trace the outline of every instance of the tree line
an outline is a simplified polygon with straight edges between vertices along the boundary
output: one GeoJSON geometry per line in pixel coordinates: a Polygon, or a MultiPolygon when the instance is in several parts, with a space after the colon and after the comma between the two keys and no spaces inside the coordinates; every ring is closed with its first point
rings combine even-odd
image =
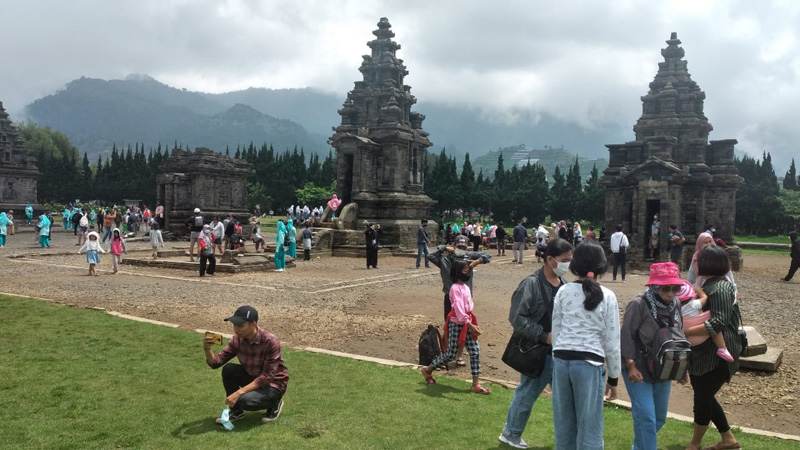
{"type": "MultiPolygon", "coordinates": [[[[600,175],[595,165],[586,181],[582,179],[577,157],[565,174],[556,166],[550,180],[541,164],[530,163],[505,169],[501,153],[494,173],[488,176],[481,170],[476,177],[468,153],[459,172],[455,158],[442,149],[439,154],[429,154],[425,169],[425,193],[438,202],[431,211],[435,215],[462,209],[467,216],[473,213],[508,223],[524,218],[530,223],[542,222],[548,217],[599,224],[604,219],[604,187],[599,183],[600,175]]],[[[40,174],[37,201],[41,203],[68,203],[80,199],[84,201],[98,200],[107,204],[119,204],[125,199],[138,199],[149,205],[155,205],[155,179],[161,164],[169,155],[170,149],[159,146],[147,149],[139,143],[122,148],[112,144],[111,154],[92,163],[85,152],[81,158],[78,150],[63,133],[27,122],[17,127],[29,153],[37,158],[40,174]]],[[[251,144],[236,149],[233,157],[248,161],[255,169],[248,181],[247,209],[259,205],[262,211],[280,210],[294,204],[314,206],[324,203],[335,190],[337,163],[332,150],[323,161],[314,153],[307,160],[303,148],[278,152],[266,142],[259,147],[251,144]]],[[[736,211],[736,234],[775,234],[796,228],[800,222],[800,179],[793,159],[782,183],[778,182],[770,154],[765,152],[760,159],[746,156],[734,161],[745,182],[737,190],[736,211]]],[[[182,149],[180,144],[174,143],[172,149],[182,149]]]]}
{"type": "Polygon", "coordinates": [[[582,179],[577,157],[565,175],[557,165],[552,173],[552,185],[548,180],[546,171],[541,164],[529,162],[521,166],[514,165],[509,169],[505,168],[502,154],[498,157],[497,168],[490,178],[481,169],[476,178],[468,152],[466,156],[459,176],[455,157],[448,155],[444,148],[437,157],[430,158],[426,168],[425,192],[438,202],[433,211],[439,215],[462,208],[466,216],[476,213],[483,217],[490,217],[496,222],[513,223],[517,220],[526,219],[528,223],[541,223],[549,216],[554,220],[566,219],[575,221],[582,220],[600,224],[604,217],[604,188],[599,182],[600,177],[598,169],[594,166],[587,181],[582,179]]]}
{"type": "MultiPolygon", "coordinates": [[[[123,148],[113,144],[110,154],[104,158],[99,155],[95,164],[91,164],[86,152],[81,159],[78,150],[63,133],[27,122],[17,128],[29,153],[36,157],[39,174],[37,202],[67,204],[79,199],[83,201],[98,201],[108,204],[121,204],[124,199],[140,200],[147,205],[156,205],[156,179],[162,162],[168,158],[171,150],[184,148],[177,141],[170,149],[162,146],[146,149],[144,144],[137,143],[123,148]]],[[[233,158],[246,160],[253,166],[254,172],[248,179],[247,209],[259,205],[263,211],[293,204],[318,205],[328,199],[335,188],[336,160],[332,151],[322,161],[318,154],[312,154],[307,162],[303,148],[278,152],[266,143],[258,147],[251,143],[247,146],[236,148],[233,158]]],[[[224,152],[230,157],[230,148],[224,152]]]]}

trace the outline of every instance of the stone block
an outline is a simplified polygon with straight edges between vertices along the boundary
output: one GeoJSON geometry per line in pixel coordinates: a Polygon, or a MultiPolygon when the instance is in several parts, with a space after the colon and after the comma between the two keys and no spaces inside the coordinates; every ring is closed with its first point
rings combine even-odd
{"type": "Polygon", "coordinates": [[[765,340],[755,328],[751,326],[743,326],[744,329],[747,334],[748,341],[748,345],[747,352],[742,355],[749,357],[765,354],[767,351],[767,344],[765,340]]]}
{"type": "Polygon", "coordinates": [[[783,350],[778,348],[769,348],[766,353],[757,356],[747,357],[741,357],[739,361],[741,367],[756,370],[773,372],[777,371],[782,362],[783,350]]]}
{"type": "Polygon", "coordinates": [[[224,263],[229,264],[233,263],[234,257],[234,256],[238,254],[238,252],[231,250],[225,250],[220,259],[220,263],[224,263]]]}
{"type": "Polygon", "coordinates": [[[254,265],[265,265],[271,263],[267,257],[254,255],[252,256],[238,256],[233,258],[233,264],[241,266],[254,265]]]}

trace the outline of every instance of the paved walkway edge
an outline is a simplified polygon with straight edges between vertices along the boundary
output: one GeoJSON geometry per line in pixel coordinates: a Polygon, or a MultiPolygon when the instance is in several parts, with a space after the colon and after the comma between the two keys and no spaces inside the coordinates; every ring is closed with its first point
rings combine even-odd
{"type": "MultiPolygon", "coordinates": [[[[292,349],[364,361],[390,366],[416,368],[421,366],[416,364],[348,353],[312,347],[296,347],[292,349]]],[[[744,433],[800,442],[800,436],[792,435],[733,425],[733,427],[739,429],[744,433]]],[[[124,319],[173,328],[179,328],[179,324],[172,324],[120,313],[112,311],[105,311],[109,314],[124,319]]],[[[480,378],[512,390],[519,383],[485,377],[480,378]]],[[[48,299],[36,297],[23,296],[16,294],[0,292],[0,295],[31,298],[65,306],[74,306],[48,299]]],[[[692,423],[693,417],[668,412],[668,418],[685,422],[692,423]]],[[[611,404],[630,410],[631,406],[630,402],[615,399],[611,404]]],[[[220,332],[225,338],[229,339],[232,335],[220,332]]],[[[195,329],[195,332],[204,333],[208,330],[195,329]]],[[[93,308],[101,310],[103,308],[93,308]]]]}

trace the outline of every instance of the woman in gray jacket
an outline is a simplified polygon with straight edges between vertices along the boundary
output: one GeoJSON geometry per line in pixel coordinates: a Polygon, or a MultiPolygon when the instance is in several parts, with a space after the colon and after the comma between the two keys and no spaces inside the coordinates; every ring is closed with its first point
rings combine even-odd
{"type": "MultiPolygon", "coordinates": [[[[545,249],[545,263],[543,267],[524,279],[512,295],[509,321],[513,327],[515,336],[524,337],[528,342],[539,343],[551,346],[551,327],[553,307],[553,300],[560,286],[567,282],[561,277],[568,272],[574,247],[564,239],[557,238],[550,242],[545,249]]],[[[530,416],[532,408],[545,386],[551,383],[553,371],[552,355],[548,351],[542,372],[537,378],[520,373],[520,383],[516,389],[507,414],[507,421],[498,440],[515,448],[528,448],[521,436],[530,416]]]]}

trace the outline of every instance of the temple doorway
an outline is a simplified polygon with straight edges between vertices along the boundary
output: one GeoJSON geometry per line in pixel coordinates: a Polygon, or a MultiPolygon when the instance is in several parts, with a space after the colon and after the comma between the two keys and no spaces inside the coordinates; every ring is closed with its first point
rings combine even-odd
{"type": "Polygon", "coordinates": [[[343,205],[349,204],[352,199],[352,189],[353,175],[354,167],[353,169],[354,159],[352,154],[343,154],[345,174],[344,175],[343,186],[340,187],[341,197],[340,199],[343,205]]]}

